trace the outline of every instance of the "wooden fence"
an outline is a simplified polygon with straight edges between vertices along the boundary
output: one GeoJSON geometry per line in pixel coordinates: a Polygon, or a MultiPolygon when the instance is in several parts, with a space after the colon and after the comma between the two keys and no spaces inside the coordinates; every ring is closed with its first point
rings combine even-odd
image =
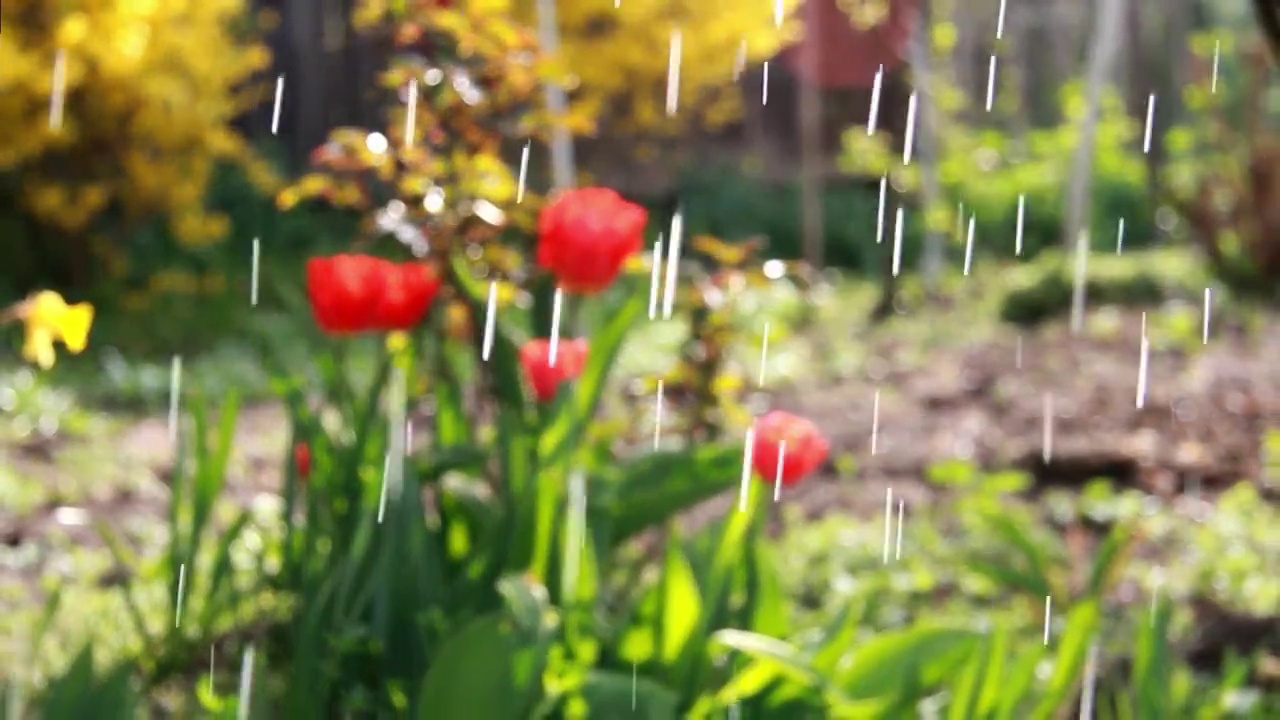
{"type": "MultiPolygon", "coordinates": [[[[389,43],[357,33],[349,21],[356,0],[255,0],[257,9],[274,12],[280,20],[266,38],[275,59],[273,74],[262,79],[272,84],[280,74],[284,79],[277,136],[293,161],[301,162],[313,148],[322,143],[330,129],[344,125],[375,126],[379,123],[379,107],[385,101],[376,82],[377,70],[384,65],[390,51],[389,43]]],[[[242,122],[248,134],[256,140],[269,137],[272,127],[274,104],[268,101],[242,122]]]]}

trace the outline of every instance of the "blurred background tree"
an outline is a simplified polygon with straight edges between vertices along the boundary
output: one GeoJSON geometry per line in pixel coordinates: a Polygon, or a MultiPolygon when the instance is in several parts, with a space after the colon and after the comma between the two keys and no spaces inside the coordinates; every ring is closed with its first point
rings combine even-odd
{"type": "MultiPolygon", "coordinates": [[[[556,3],[562,44],[555,71],[568,76],[571,97],[581,113],[614,132],[672,130],[694,124],[718,126],[738,118],[741,98],[733,84],[737,74],[749,63],[754,64],[770,58],[782,48],[795,29],[783,21],[798,4],[797,0],[783,0],[777,7],[768,3],[746,4],[732,0],[710,0],[694,3],[673,3],[666,0],[621,0],[613,3],[590,0],[570,0],[556,3]],[[667,115],[667,87],[673,33],[679,33],[679,101],[674,123],[667,115]],[[773,6],[782,11],[782,16],[770,11],[773,6]]],[[[479,0],[473,4],[500,14],[512,13],[533,25],[534,4],[531,0],[479,0]]]]}
{"type": "Polygon", "coordinates": [[[210,182],[221,165],[236,168],[256,187],[270,188],[274,174],[233,127],[233,121],[266,96],[253,78],[270,64],[271,54],[251,33],[253,25],[247,0],[113,0],[93,3],[5,3],[0,48],[0,125],[7,129],[0,141],[0,216],[6,241],[0,247],[0,295],[17,296],[42,283],[91,289],[96,281],[122,278],[139,251],[153,251],[157,239],[195,250],[221,241],[229,235],[229,218],[205,205],[210,182]],[[160,221],[161,235],[138,233],[160,221]]]}

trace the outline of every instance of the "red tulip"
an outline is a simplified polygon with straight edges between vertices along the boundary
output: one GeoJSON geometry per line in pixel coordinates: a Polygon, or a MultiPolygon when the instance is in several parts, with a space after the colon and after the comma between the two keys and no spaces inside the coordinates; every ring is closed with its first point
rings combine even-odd
{"type": "Polygon", "coordinates": [[[312,258],[307,261],[306,270],[307,292],[315,319],[322,329],[331,333],[353,333],[368,329],[368,311],[378,300],[381,278],[389,261],[363,255],[338,254],[331,257],[312,258]]]}
{"type": "Polygon", "coordinates": [[[760,479],[768,483],[773,483],[779,479],[778,465],[780,454],[782,458],[781,483],[785,486],[792,485],[818,468],[827,458],[830,448],[829,443],[816,425],[807,419],[782,411],[774,410],[756,419],[752,455],[753,466],[760,479]]]}
{"type": "Polygon", "coordinates": [[[311,451],[308,444],[304,442],[297,442],[293,449],[293,460],[297,478],[304,481],[310,476],[312,461],[311,451]]]}
{"type": "Polygon", "coordinates": [[[610,285],[619,273],[625,260],[643,247],[643,232],[647,222],[647,211],[640,206],[627,201],[610,188],[589,187],[569,190],[561,194],[541,210],[538,223],[537,264],[554,274],[560,286],[567,291],[582,294],[598,293],[610,285]]]}
{"type": "Polygon", "coordinates": [[[381,330],[407,330],[418,324],[431,305],[441,286],[441,281],[432,268],[425,264],[411,262],[392,266],[386,272],[380,300],[373,313],[373,326],[381,330]]]}
{"type": "Polygon", "coordinates": [[[408,329],[419,322],[430,306],[440,286],[440,281],[432,269],[420,263],[397,264],[384,259],[358,254],[341,254],[308,259],[306,268],[307,292],[316,321],[325,332],[337,334],[408,329]]]}
{"type": "Polygon", "coordinates": [[[553,367],[550,362],[550,341],[544,337],[527,341],[520,349],[520,362],[539,402],[545,402],[554,398],[563,382],[579,377],[583,369],[588,349],[588,345],[585,339],[561,339],[558,344],[556,362],[553,367]]]}

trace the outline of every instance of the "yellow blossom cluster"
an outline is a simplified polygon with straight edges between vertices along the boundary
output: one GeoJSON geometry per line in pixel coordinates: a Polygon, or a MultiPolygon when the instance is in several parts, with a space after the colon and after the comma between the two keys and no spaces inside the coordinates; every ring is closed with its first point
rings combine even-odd
{"type": "Polygon", "coordinates": [[[166,218],[177,239],[196,246],[223,239],[228,220],[203,208],[209,176],[218,162],[242,165],[252,182],[268,189],[275,181],[268,167],[255,156],[230,123],[266,95],[261,84],[250,81],[271,62],[268,50],[245,34],[249,0],[68,0],[61,2],[5,2],[0,10],[0,128],[0,174],[15,178],[18,208],[41,227],[63,235],[89,234],[107,213],[121,227],[159,217],[166,218]]]}
{"type": "MultiPolygon", "coordinates": [[[[576,112],[607,121],[610,127],[626,131],[644,131],[694,122],[714,127],[736,118],[741,108],[741,94],[733,81],[738,70],[770,58],[795,36],[793,16],[799,0],[744,2],[735,0],[574,0],[559,0],[556,4],[562,47],[556,61],[556,75],[566,80],[576,112]],[[674,34],[678,33],[678,95],[675,118],[667,117],[667,91],[674,34]]],[[[514,12],[532,25],[535,19],[534,0],[470,0],[493,14],[514,12]]]]}

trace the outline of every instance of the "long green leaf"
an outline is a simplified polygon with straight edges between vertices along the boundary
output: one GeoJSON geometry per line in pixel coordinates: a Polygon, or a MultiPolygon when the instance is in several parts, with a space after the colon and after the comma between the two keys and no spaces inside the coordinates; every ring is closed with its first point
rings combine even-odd
{"type": "Polygon", "coordinates": [[[1101,597],[1106,593],[1119,572],[1132,549],[1135,538],[1130,528],[1123,524],[1117,524],[1111,531],[1095,552],[1095,558],[1090,570],[1088,585],[1088,591],[1092,597],[1101,597]]]}
{"type": "Polygon", "coordinates": [[[435,404],[435,431],[433,442],[436,450],[446,450],[458,445],[472,442],[470,420],[465,406],[462,382],[456,366],[457,360],[443,342],[431,342],[431,365],[434,371],[431,380],[432,394],[435,404]]]}
{"type": "Polygon", "coordinates": [[[859,625],[868,614],[877,593],[867,593],[863,602],[847,602],[836,616],[826,625],[817,648],[813,652],[813,665],[821,672],[833,675],[841,660],[853,645],[859,625]]]}
{"type": "Polygon", "coordinates": [[[848,669],[838,674],[837,681],[850,698],[870,698],[896,695],[909,686],[924,689],[932,688],[944,681],[968,656],[979,640],[979,635],[973,631],[930,625],[918,625],[904,630],[881,634],[854,650],[853,659],[848,669]]]}
{"type": "MultiPolygon", "coordinates": [[[[148,629],[147,625],[135,592],[134,584],[130,582],[124,582],[121,587],[126,609],[133,623],[136,631],[144,647],[155,647],[155,640],[148,629]]],[[[95,529],[104,542],[116,565],[123,568],[136,569],[136,564],[131,562],[129,554],[116,534],[103,522],[95,522],[95,529]]]]}
{"type": "Polygon", "coordinates": [[[1038,645],[1020,654],[1012,661],[1011,666],[999,680],[1000,685],[998,691],[995,716],[998,720],[1021,720],[1029,714],[1028,704],[1034,701],[1033,694],[1039,665],[1048,653],[1044,648],[1038,645]]]}
{"type": "Polygon", "coordinates": [[[1049,718],[1068,701],[1077,688],[1088,650],[1099,632],[1100,608],[1096,600],[1086,600],[1078,604],[1068,613],[1065,631],[1059,641],[1059,645],[1054,661],[1054,668],[1047,687],[1032,715],[1033,718],[1049,718]]]}
{"type": "MultiPolygon", "coordinates": [[[[813,687],[821,687],[824,678],[812,665],[809,658],[805,657],[802,651],[789,643],[760,633],[734,629],[721,629],[710,635],[713,647],[733,649],[746,655],[758,662],[762,662],[770,666],[777,677],[786,677],[813,687]]],[[[733,702],[744,698],[736,697],[728,701],[733,702]]]]}
{"type": "MultiPolygon", "coordinates": [[[[496,433],[498,457],[502,474],[501,488],[512,525],[507,540],[505,567],[510,570],[524,570],[529,568],[541,552],[542,562],[547,562],[546,554],[550,552],[550,527],[539,528],[539,520],[545,521],[546,514],[554,512],[559,487],[565,478],[550,478],[539,482],[535,440],[526,418],[517,410],[503,407],[498,410],[496,433]],[[538,533],[541,529],[545,533],[540,546],[538,533]]],[[[546,583],[546,576],[538,578],[546,583]]]]}
{"type": "Polygon", "coordinates": [[[664,664],[674,663],[681,655],[697,627],[702,611],[702,599],[696,578],[680,546],[678,535],[673,528],[669,536],[662,568],[660,625],[657,629],[659,657],[664,664]]]}
{"type": "MultiPolygon", "coordinates": [[[[984,522],[1003,542],[1006,547],[1016,550],[1023,560],[1023,567],[1014,570],[1009,568],[995,579],[1016,578],[1014,588],[1026,592],[1036,599],[1053,594],[1053,580],[1051,574],[1052,559],[1047,551],[1030,535],[1030,531],[1008,516],[993,511],[983,513],[984,522]]],[[[978,561],[973,565],[978,571],[990,573],[994,570],[993,564],[978,561]]]]}
{"type": "Polygon", "coordinates": [[[1134,716],[1139,718],[1156,717],[1172,717],[1178,713],[1173,712],[1170,692],[1173,682],[1168,639],[1171,605],[1167,601],[1157,603],[1149,622],[1144,624],[1139,634],[1135,651],[1131,693],[1129,701],[1134,716]]]}
{"type": "Polygon", "coordinates": [[[687,644],[675,666],[677,676],[683,680],[685,696],[694,695],[701,685],[705,668],[706,649],[698,640],[707,636],[715,630],[729,625],[727,614],[731,584],[759,507],[763,504],[764,493],[757,490],[750,499],[744,512],[734,508],[721,523],[721,535],[713,553],[709,569],[703,577],[703,607],[694,641],[687,644]]]}
{"type": "Polygon", "coordinates": [[[988,719],[997,713],[1002,694],[1006,692],[1014,692],[1014,688],[1006,685],[1010,673],[1008,668],[1010,631],[1003,625],[998,625],[990,635],[991,643],[986,668],[986,674],[977,697],[977,715],[988,719]]]}
{"type": "Polygon", "coordinates": [[[689,450],[648,454],[628,463],[622,470],[620,477],[607,495],[613,543],[621,543],[649,528],[659,526],[695,504],[717,495],[738,482],[742,455],[742,447],[727,445],[704,445],[689,450]]]}
{"type": "Polygon", "coordinates": [[[749,544],[747,550],[748,611],[751,616],[751,625],[756,631],[776,637],[787,637],[790,633],[787,599],[782,588],[782,582],[772,554],[772,546],[765,542],[756,541],[749,544]]]}
{"type": "Polygon", "coordinates": [[[996,713],[1001,694],[1005,689],[1002,684],[1007,680],[1004,667],[1008,648],[1008,632],[1004,626],[997,626],[993,631],[983,635],[975,652],[969,656],[969,660],[957,675],[956,682],[952,685],[951,698],[948,708],[948,720],[989,719],[996,713]]]}
{"type": "Polygon", "coordinates": [[[204,597],[198,628],[203,631],[211,630],[211,625],[216,619],[219,611],[235,605],[234,595],[227,597],[234,589],[234,579],[231,575],[232,571],[232,548],[252,519],[250,510],[243,510],[219,538],[213,560],[213,565],[203,586],[204,597]]]}

